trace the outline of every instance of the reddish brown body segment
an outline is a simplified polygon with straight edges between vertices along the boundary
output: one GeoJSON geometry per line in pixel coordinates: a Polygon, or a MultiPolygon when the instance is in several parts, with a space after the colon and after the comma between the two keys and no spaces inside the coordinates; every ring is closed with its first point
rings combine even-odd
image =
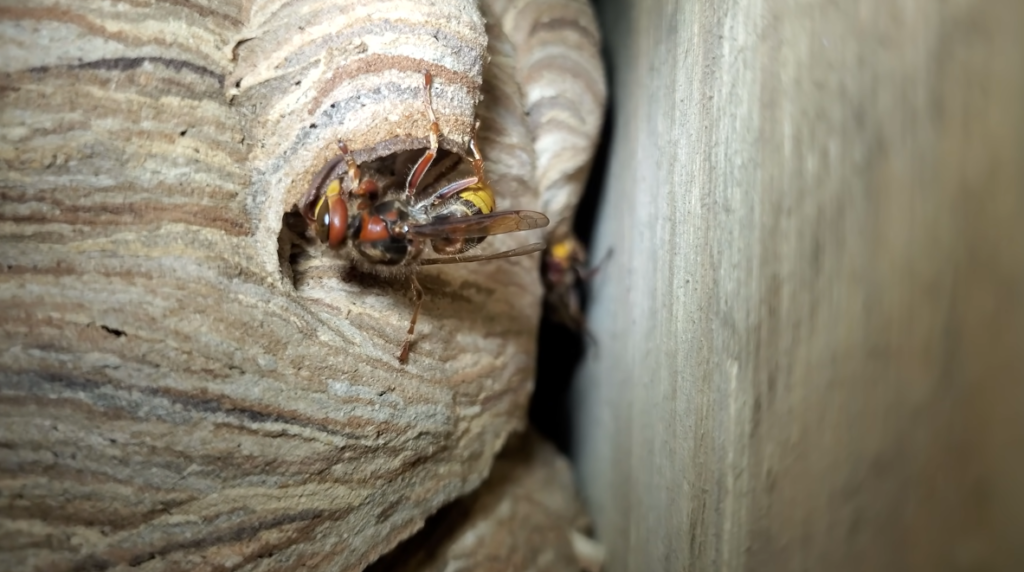
{"type": "Polygon", "coordinates": [[[390,236],[389,230],[386,222],[379,216],[372,216],[365,212],[363,214],[363,222],[361,231],[359,235],[359,241],[372,242],[387,240],[390,236]]]}
{"type": "Polygon", "coordinates": [[[329,224],[328,243],[331,248],[337,248],[345,240],[346,236],[348,217],[348,211],[347,206],[339,195],[334,195],[328,200],[330,220],[329,224]]]}

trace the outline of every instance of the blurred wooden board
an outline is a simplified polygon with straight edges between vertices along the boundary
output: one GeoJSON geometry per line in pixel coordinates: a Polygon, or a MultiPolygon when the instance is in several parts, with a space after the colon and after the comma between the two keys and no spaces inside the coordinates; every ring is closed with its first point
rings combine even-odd
{"type": "Polygon", "coordinates": [[[609,173],[593,253],[613,245],[616,254],[594,284],[590,321],[600,343],[576,380],[578,471],[612,570],[1024,570],[1024,491],[1024,134],[1024,3],[995,1],[838,3],[810,0],[790,3],[601,2],[599,12],[609,46],[615,122],[609,173]]]}

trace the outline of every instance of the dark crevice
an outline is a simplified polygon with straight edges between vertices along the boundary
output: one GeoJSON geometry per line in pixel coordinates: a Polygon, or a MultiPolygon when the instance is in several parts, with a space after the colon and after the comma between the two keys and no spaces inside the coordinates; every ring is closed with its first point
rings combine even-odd
{"type": "MultiPolygon", "coordinates": [[[[521,495],[524,475],[530,473],[536,453],[534,433],[526,432],[511,435],[494,461],[490,475],[477,489],[448,503],[427,518],[419,531],[402,541],[367,568],[363,572],[397,572],[442,569],[444,564],[450,564],[453,548],[473,536],[478,542],[499,533],[485,525],[489,522],[508,522],[499,515],[512,503],[518,504],[525,501],[521,495]]],[[[531,533],[520,531],[505,531],[513,536],[523,536],[531,533]]],[[[393,515],[380,513],[377,522],[382,522],[393,515]]]]}
{"type": "Polygon", "coordinates": [[[127,335],[125,331],[103,325],[99,326],[106,332],[117,337],[123,337],[127,335]]]}
{"type": "Polygon", "coordinates": [[[446,505],[427,518],[422,529],[412,536],[406,539],[367,568],[363,572],[379,572],[416,569],[421,565],[435,560],[454,534],[469,518],[473,504],[471,499],[462,497],[446,505]]]}
{"type": "MultiPolygon", "coordinates": [[[[586,351],[594,351],[599,349],[580,332],[576,332],[556,321],[550,308],[545,307],[539,332],[536,383],[529,410],[529,420],[538,432],[555,445],[564,454],[572,458],[573,428],[571,396],[575,373],[586,351]]],[[[600,262],[609,253],[592,251],[592,232],[605,181],[609,157],[609,143],[612,137],[613,115],[614,107],[610,88],[612,84],[612,71],[606,63],[609,92],[606,113],[598,147],[595,153],[593,165],[585,190],[577,209],[573,231],[586,248],[589,256],[588,264],[592,267],[600,262]]],[[[587,307],[587,285],[581,284],[579,288],[583,310],[587,307]]],[[[602,47],[602,61],[611,62],[606,45],[602,47]]],[[[600,280],[600,273],[594,278],[600,280]]]]}

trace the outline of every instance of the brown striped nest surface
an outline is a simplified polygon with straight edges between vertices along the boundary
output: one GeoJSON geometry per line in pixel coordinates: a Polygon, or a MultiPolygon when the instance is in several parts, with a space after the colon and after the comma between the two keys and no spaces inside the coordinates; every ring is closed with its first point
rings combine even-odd
{"type": "MultiPolygon", "coordinates": [[[[432,71],[443,149],[463,154],[475,119],[481,119],[480,142],[500,207],[543,210],[555,221],[573,215],[603,115],[604,89],[596,26],[586,2],[361,1],[173,2],[106,4],[47,0],[0,8],[0,434],[0,555],[17,570],[277,570],[282,569],[361,570],[420,527],[435,510],[480,485],[509,434],[523,427],[532,382],[541,293],[536,256],[431,269],[420,274],[427,294],[409,365],[394,360],[412,307],[405,284],[350,282],[336,260],[313,251],[292,257],[297,238],[281,222],[342,137],[363,161],[426,145],[427,123],[421,96],[422,69],[432,71]]],[[[482,249],[509,248],[538,237],[510,235],[488,239],[482,249]]]]}

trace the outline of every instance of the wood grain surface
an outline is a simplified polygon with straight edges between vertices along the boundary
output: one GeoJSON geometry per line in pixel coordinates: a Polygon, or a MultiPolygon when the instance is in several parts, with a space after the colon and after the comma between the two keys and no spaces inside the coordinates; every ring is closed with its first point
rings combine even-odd
{"type": "Polygon", "coordinates": [[[593,251],[615,247],[615,255],[593,284],[590,324],[599,341],[576,382],[578,468],[600,538],[608,545],[609,572],[701,570],[915,571],[1024,570],[1024,455],[1024,124],[1023,3],[998,0],[807,2],[600,2],[599,12],[612,57],[610,72],[615,114],[609,173],[593,251]]]}
{"type": "MultiPolygon", "coordinates": [[[[427,124],[422,102],[422,69],[431,69],[437,84],[434,98],[447,149],[462,152],[476,117],[488,173],[502,208],[540,208],[533,139],[516,76],[515,50],[500,26],[486,25],[474,2],[297,1],[224,3],[84,4],[57,0],[0,6],[0,350],[0,548],[5,564],[20,570],[280,570],[360,570],[420,527],[437,508],[479,486],[509,433],[523,427],[532,381],[541,289],[534,257],[425,269],[420,280],[427,292],[409,365],[401,368],[395,359],[412,307],[407,284],[347,276],[347,268],[281,223],[340,137],[351,143],[361,161],[425,145],[427,124]]],[[[521,245],[538,237],[510,235],[487,240],[482,252],[521,245]]]]}

